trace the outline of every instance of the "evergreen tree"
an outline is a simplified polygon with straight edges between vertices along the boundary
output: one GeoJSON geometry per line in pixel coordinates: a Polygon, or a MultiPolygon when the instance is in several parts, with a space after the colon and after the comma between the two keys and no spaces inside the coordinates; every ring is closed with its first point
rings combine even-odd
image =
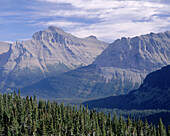
{"type": "Polygon", "coordinates": [[[118,133],[118,122],[116,114],[114,113],[112,125],[113,133],[116,134],[118,133]]]}
{"type": "Polygon", "coordinates": [[[166,132],[165,125],[164,127],[161,117],[158,124],[158,131],[161,136],[166,136],[166,132]]]}
{"type": "Polygon", "coordinates": [[[167,135],[170,136],[170,125],[168,125],[168,130],[167,135]]]}
{"type": "Polygon", "coordinates": [[[113,135],[112,132],[112,125],[111,121],[112,123],[110,112],[107,118],[106,127],[106,132],[107,136],[112,136],[113,135]]]}
{"type": "Polygon", "coordinates": [[[12,94],[6,94],[0,95],[0,135],[5,136],[31,136],[29,135],[38,136],[73,136],[71,135],[78,136],[166,136],[170,136],[170,126],[167,131],[161,119],[158,121],[157,127],[152,124],[148,124],[146,119],[144,123],[140,118],[138,121],[132,120],[129,115],[127,121],[123,120],[121,116],[118,119],[115,113],[112,120],[111,114],[107,115],[103,113],[93,110],[89,111],[87,107],[85,108],[81,104],[79,108],[75,107],[72,108],[70,105],[64,107],[64,103],[59,104],[54,102],[39,100],[38,104],[35,95],[33,100],[33,98],[28,96],[25,98],[21,98],[19,90],[18,96],[16,93],[12,94]]]}

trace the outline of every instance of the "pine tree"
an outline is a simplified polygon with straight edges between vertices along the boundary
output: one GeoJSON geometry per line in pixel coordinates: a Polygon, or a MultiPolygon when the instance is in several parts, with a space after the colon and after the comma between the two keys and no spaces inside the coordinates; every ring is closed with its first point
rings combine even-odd
{"type": "Polygon", "coordinates": [[[3,120],[4,107],[3,106],[3,99],[1,93],[0,95],[0,132],[2,132],[3,128],[2,124],[3,120]]]}
{"type": "Polygon", "coordinates": [[[122,136],[127,136],[127,125],[125,120],[123,120],[123,131],[122,136]]]}
{"type": "Polygon", "coordinates": [[[170,136],[170,125],[168,125],[168,130],[167,135],[170,136]]]}
{"type": "Polygon", "coordinates": [[[113,135],[112,132],[112,125],[111,121],[112,123],[111,118],[110,112],[107,118],[106,127],[106,132],[107,136],[112,136],[113,135]]]}
{"type": "Polygon", "coordinates": [[[143,124],[141,120],[139,119],[138,118],[137,129],[137,135],[140,135],[138,136],[143,135],[143,124]]]}
{"type": "Polygon", "coordinates": [[[2,134],[4,135],[8,135],[8,134],[10,130],[9,131],[9,127],[10,123],[9,125],[10,119],[9,115],[6,110],[4,110],[3,115],[3,121],[2,126],[3,124],[3,130],[2,134]]]}
{"type": "Polygon", "coordinates": [[[102,126],[101,127],[101,132],[103,136],[106,136],[106,130],[105,125],[106,127],[106,122],[105,117],[103,113],[101,113],[102,126]]]}
{"type": "Polygon", "coordinates": [[[129,116],[128,114],[127,124],[128,134],[132,135],[133,134],[132,121],[129,116]]]}
{"type": "Polygon", "coordinates": [[[165,125],[164,127],[161,117],[158,124],[158,131],[161,136],[166,136],[166,132],[165,125]]]}
{"type": "Polygon", "coordinates": [[[46,126],[46,130],[47,134],[52,135],[54,134],[53,124],[53,120],[51,115],[49,113],[47,116],[46,126]]]}
{"type": "Polygon", "coordinates": [[[170,135],[170,127],[168,127],[167,133],[165,127],[161,119],[160,120],[157,126],[148,124],[147,119],[144,124],[142,120],[137,121],[133,119],[133,120],[128,116],[127,122],[120,116],[118,120],[115,113],[112,121],[111,114],[107,115],[103,113],[97,112],[94,110],[89,111],[87,107],[83,107],[80,104],[80,108],[68,106],[64,106],[64,102],[59,105],[57,104],[59,103],[47,101],[39,100],[38,105],[37,103],[36,96],[34,96],[34,100],[32,97],[21,98],[20,91],[18,95],[16,93],[12,94],[6,94],[0,95],[0,135],[5,136],[3,135],[13,136],[17,135],[20,136],[31,136],[29,135],[38,136],[44,136],[48,135],[52,136],[56,135],[57,136],[69,136],[73,135],[77,136],[81,135],[82,136],[138,136],[163,136],[170,135]]]}
{"type": "Polygon", "coordinates": [[[113,133],[116,134],[118,133],[118,122],[116,114],[114,113],[112,125],[113,133]]]}
{"type": "Polygon", "coordinates": [[[87,135],[91,133],[92,131],[90,126],[92,126],[92,122],[91,118],[93,115],[93,119],[95,115],[94,111],[92,114],[91,111],[88,110],[88,106],[86,105],[87,106],[86,109],[83,107],[83,114],[84,120],[83,118],[84,122],[84,129],[85,135],[87,135]]]}
{"type": "Polygon", "coordinates": [[[145,118],[144,131],[144,136],[148,136],[149,125],[146,119],[145,118]]]}
{"type": "Polygon", "coordinates": [[[123,132],[123,123],[121,115],[120,114],[119,120],[118,133],[118,135],[121,135],[123,132]]]}
{"type": "Polygon", "coordinates": [[[37,130],[39,135],[43,136],[47,135],[46,134],[45,126],[44,119],[41,119],[39,123],[39,125],[38,130],[37,130]]]}
{"type": "MultiPolygon", "coordinates": [[[[84,136],[84,119],[83,114],[80,108],[79,112],[79,123],[80,125],[79,130],[80,134],[84,136]]],[[[83,107],[80,106],[81,109],[83,107]]]]}

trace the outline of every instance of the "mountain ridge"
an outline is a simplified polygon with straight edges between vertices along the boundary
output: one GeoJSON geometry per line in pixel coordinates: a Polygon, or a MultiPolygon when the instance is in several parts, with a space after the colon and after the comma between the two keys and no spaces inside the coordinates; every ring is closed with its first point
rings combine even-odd
{"type": "MultiPolygon", "coordinates": [[[[51,26],[46,29],[35,33],[32,39],[20,42],[14,42],[9,49],[6,55],[0,54],[2,59],[7,61],[6,63],[0,67],[0,76],[1,74],[0,83],[0,88],[4,91],[10,89],[14,89],[23,87],[29,85],[38,81],[46,77],[59,74],[76,68],[78,67],[87,65],[93,62],[97,55],[99,55],[108,45],[108,43],[94,39],[78,38],[70,34],[65,32],[62,29],[51,26]]],[[[2,47],[0,45],[0,50],[2,47]]]]}
{"type": "Polygon", "coordinates": [[[122,38],[117,40],[108,46],[96,59],[93,63],[85,67],[81,67],[77,69],[70,71],[59,76],[52,77],[45,81],[45,80],[38,82],[36,88],[36,84],[23,89],[23,93],[31,93],[28,91],[32,90],[31,92],[36,90],[39,95],[44,92],[50,92],[54,94],[53,96],[64,98],[74,97],[87,98],[100,98],[106,96],[114,95],[127,94],[130,90],[138,88],[147,74],[164,66],[170,64],[170,32],[164,32],[166,33],[151,34],[136,38],[137,37],[131,38],[122,38]],[[50,86],[44,86],[44,84],[48,84],[50,86]],[[40,87],[41,84],[45,87],[40,87]],[[52,89],[50,91],[48,87],[52,89]],[[135,57],[138,56],[138,59],[135,57]]]}
{"type": "Polygon", "coordinates": [[[170,65],[164,67],[159,70],[152,72],[146,76],[142,85],[136,90],[131,91],[131,92],[126,95],[114,96],[109,97],[96,100],[88,101],[83,104],[89,104],[87,105],[91,108],[107,108],[130,109],[170,109],[169,104],[170,106],[170,65]]]}

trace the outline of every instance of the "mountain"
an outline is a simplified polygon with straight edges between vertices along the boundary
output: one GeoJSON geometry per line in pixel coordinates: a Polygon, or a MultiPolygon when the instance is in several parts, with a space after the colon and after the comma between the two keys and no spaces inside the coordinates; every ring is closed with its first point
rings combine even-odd
{"type": "MultiPolygon", "coordinates": [[[[10,47],[10,43],[6,42],[0,42],[0,55],[4,54],[4,53],[8,52],[8,51],[10,47]]],[[[1,56],[0,58],[2,58],[1,56]]]]}
{"type": "Polygon", "coordinates": [[[139,36],[132,38],[122,38],[117,40],[108,46],[96,59],[92,64],[87,66],[76,69],[60,75],[47,78],[37,83],[22,89],[23,94],[37,94],[37,96],[45,97],[62,98],[99,98],[108,96],[113,95],[127,94],[130,90],[138,88],[147,74],[164,66],[170,64],[170,32],[156,34],[152,33],[145,35],[139,36]]]}
{"type": "Polygon", "coordinates": [[[151,73],[147,75],[147,76],[144,80],[143,84],[136,90],[132,91],[126,95],[114,96],[113,96],[106,98],[95,100],[85,102],[84,104],[89,104],[87,105],[91,108],[109,108],[128,109],[166,109],[170,110],[170,65],[166,66],[161,69],[151,73]]]}
{"type": "Polygon", "coordinates": [[[51,26],[48,29],[38,32],[33,35],[32,39],[26,41],[20,42],[16,42],[10,45],[10,46],[6,43],[1,42],[0,45],[0,88],[2,93],[9,88],[20,88],[29,85],[38,81],[46,77],[59,74],[76,68],[82,66],[88,65],[92,63],[97,56],[108,46],[108,43],[103,42],[98,40],[95,36],[90,36],[86,38],[78,38],[70,34],[65,32],[62,29],[51,26]]]}

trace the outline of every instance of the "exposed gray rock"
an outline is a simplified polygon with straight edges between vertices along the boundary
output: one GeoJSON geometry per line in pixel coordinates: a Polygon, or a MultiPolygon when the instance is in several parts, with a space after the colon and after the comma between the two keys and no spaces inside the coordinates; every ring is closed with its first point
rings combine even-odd
{"type": "Polygon", "coordinates": [[[28,93],[32,95],[36,94],[41,97],[45,98],[49,97],[58,98],[99,98],[108,96],[113,95],[127,94],[130,90],[138,88],[147,74],[164,66],[170,64],[170,32],[168,32],[155,34],[153,33],[132,38],[122,38],[117,40],[108,46],[96,59],[92,64],[87,66],[72,70],[59,76],[57,76],[46,78],[35,84],[22,89],[23,93],[27,94],[28,93]]]}
{"type": "Polygon", "coordinates": [[[170,110],[170,65],[168,65],[156,71],[152,72],[146,76],[142,85],[136,90],[131,91],[131,92],[126,95],[113,96],[96,100],[94,100],[87,102],[83,103],[86,105],[87,103],[89,107],[92,108],[107,108],[114,109],[112,108],[125,109],[138,109],[142,110],[147,109],[166,109],[170,110]]]}
{"type": "Polygon", "coordinates": [[[20,42],[16,42],[9,46],[7,43],[0,43],[0,89],[3,89],[3,91],[8,88],[19,88],[36,82],[48,76],[60,74],[69,70],[71,70],[81,66],[84,66],[92,63],[97,56],[109,45],[107,43],[100,41],[96,38],[78,38],[68,33],[65,33],[62,29],[54,27],[55,26],[50,26],[48,29],[38,32],[33,35],[32,39],[26,41],[20,42]]]}
{"type": "Polygon", "coordinates": [[[114,78],[121,78],[122,80],[127,79],[128,79],[134,82],[134,83],[137,82],[141,83],[143,78],[145,78],[146,74],[147,74],[162,67],[167,65],[170,64],[170,33],[168,30],[168,32],[156,34],[152,33],[145,35],[139,36],[132,38],[127,38],[123,37],[123,38],[117,40],[113,43],[106,49],[103,51],[101,55],[97,57],[95,61],[93,63],[100,71],[101,76],[103,76],[108,80],[114,78]]]}

